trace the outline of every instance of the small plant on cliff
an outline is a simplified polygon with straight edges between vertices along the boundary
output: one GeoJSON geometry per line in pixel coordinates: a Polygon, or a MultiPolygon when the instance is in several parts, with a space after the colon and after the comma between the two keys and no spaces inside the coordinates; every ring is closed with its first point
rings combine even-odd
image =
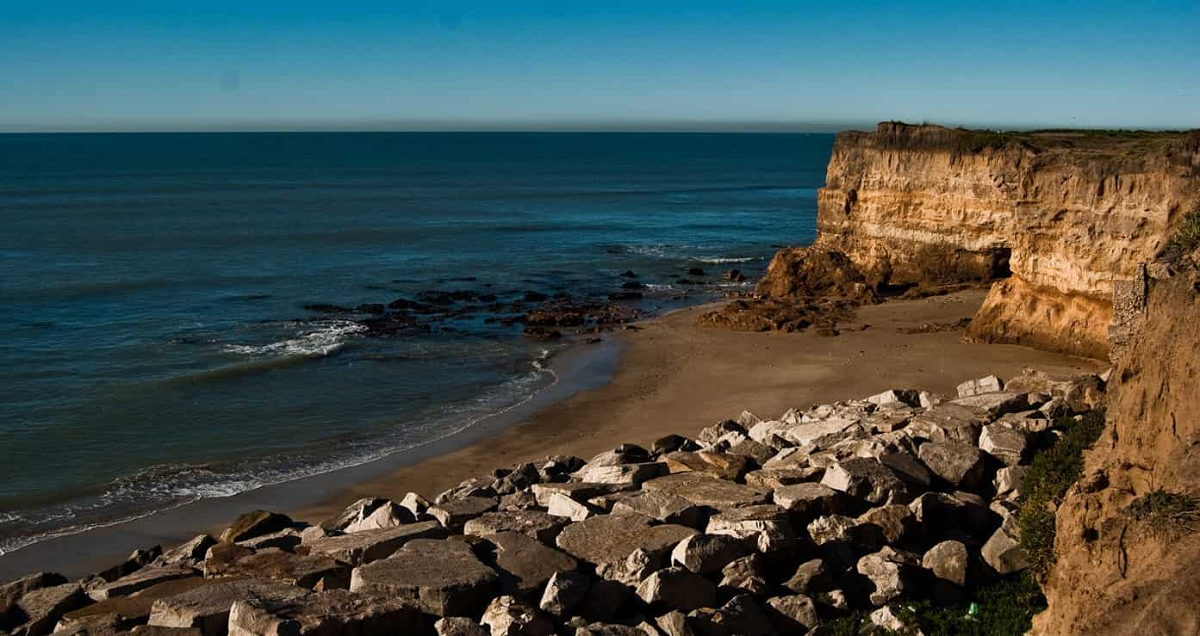
{"type": "Polygon", "coordinates": [[[1035,580],[1026,572],[1012,577],[999,580],[982,587],[971,597],[970,601],[949,606],[938,606],[927,600],[905,605],[899,608],[898,615],[909,628],[909,633],[930,636],[1019,636],[1031,630],[1033,616],[1047,607],[1046,600],[1035,580]],[[973,612],[970,608],[972,604],[976,605],[973,612]]]}
{"type": "Polygon", "coordinates": [[[1124,513],[1134,520],[1146,523],[1153,532],[1168,532],[1180,530],[1200,531],[1200,500],[1188,494],[1171,492],[1161,489],[1157,489],[1138,498],[1125,508],[1124,513]]]}
{"type": "Polygon", "coordinates": [[[1055,560],[1054,549],[1056,511],[1067,491],[1079,479],[1083,469],[1083,454],[1099,437],[1104,427],[1104,410],[1094,410],[1084,415],[1080,422],[1070,418],[1059,418],[1054,424],[1065,433],[1049,448],[1034,457],[1024,482],[1019,516],[1021,545],[1030,557],[1030,571],[1040,579],[1045,577],[1055,560]]]}
{"type": "Polygon", "coordinates": [[[1197,208],[1186,215],[1177,229],[1169,241],[1169,247],[1174,250],[1183,253],[1189,252],[1196,247],[1200,245],[1200,207],[1197,208]]]}

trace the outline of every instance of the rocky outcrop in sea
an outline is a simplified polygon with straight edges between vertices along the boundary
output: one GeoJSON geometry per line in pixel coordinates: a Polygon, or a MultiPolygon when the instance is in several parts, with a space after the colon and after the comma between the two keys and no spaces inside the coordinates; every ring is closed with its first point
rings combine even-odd
{"type": "Polygon", "coordinates": [[[0,586],[0,628],[24,636],[52,634],[177,634],[181,636],[344,634],[522,635],[595,634],[664,636],[827,633],[839,618],[857,613],[869,616],[868,630],[904,629],[901,605],[915,600],[956,603],[984,585],[1019,573],[1029,565],[1015,517],[1031,457],[1055,441],[1061,428],[1102,403],[1106,382],[1095,375],[1057,381],[1032,371],[1006,382],[993,376],[964,382],[952,398],[899,388],[858,400],[791,409],[774,419],[748,413],[703,429],[694,439],[672,434],[645,448],[625,443],[588,460],[565,455],[511,466],[466,481],[429,500],[414,492],[396,501],[378,498],[360,499],[336,517],[311,525],[268,511],[247,512],[218,537],[202,534],[178,546],[139,551],[110,569],[75,582],[46,572],[0,586]]]}

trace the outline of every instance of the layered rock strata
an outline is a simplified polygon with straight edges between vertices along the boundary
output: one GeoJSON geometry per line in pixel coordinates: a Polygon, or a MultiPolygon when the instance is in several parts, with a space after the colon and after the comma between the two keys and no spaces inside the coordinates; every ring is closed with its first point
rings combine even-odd
{"type": "Polygon", "coordinates": [[[1113,317],[1114,283],[1134,278],[1140,263],[1149,262],[1164,249],[1173,228],[1200,202],[1200,133],[1142,133],[1063,131],[999,134],[947,129],[938,126],[883,123],[873,132],[845,132],[838,135],[827,172],[827,182],[818,195],[818,238],[811,247],[781,249],[756,289],[760,295],[777,298],[835,294],[864,299],[917,286],[998,279],[967,332],[978,341],[1015,343],[1100,358],[1110,350],[1108,327],[1113,317]]]}

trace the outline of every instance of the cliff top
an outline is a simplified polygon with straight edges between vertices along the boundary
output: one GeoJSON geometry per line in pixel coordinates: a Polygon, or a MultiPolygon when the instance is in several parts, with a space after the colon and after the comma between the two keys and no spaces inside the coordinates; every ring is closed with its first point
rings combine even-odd
{"type": "Polygon", "coordinates": [[[1055,151],[1077,152],[1116,158],[1125,158],[1159,153],[1176,157],[1190,156],[1200,153],[1200,129],[1184,131],[1107,130],[1085,129],[1054,129],[1019,131],[998,131],[951,128],[930,124],[910,124],[892,121],[879,123],[874,132],[850,131],[839,133],[839,142],[902,149],[925,150],[949,150],[962,153],[972,153],[1013,148],[1021,148],[1037,153],[1055,151]]]}

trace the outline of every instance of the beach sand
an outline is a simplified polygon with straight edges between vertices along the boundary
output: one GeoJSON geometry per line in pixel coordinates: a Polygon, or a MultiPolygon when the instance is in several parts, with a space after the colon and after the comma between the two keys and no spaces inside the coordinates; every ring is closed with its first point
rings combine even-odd
{"type": "Polygon", "coordinates": [[[430,498],[468,478],[484,475],[494,469],[555,454],[574,454],[586,459],[626,441],[647,446],[666,434],[695,435],[700,429],[748,410],[764,417],[777,417],[790,408],[868,396],[892,388],[917,388],[954,396],[957,383],[992,373],[1007,379],[1030,365],[1048,373],[1070,375],[1107,369],[1100,361],[1065,356],[1012,345],[964,343],[961,330],[914,334],[900,333],[899,328],[951,322],[974,315],[986,292],[970,290],[945,296],[896,301],[860,308],[855,319],[845,324],[840,336],[822,337],[811,331],[799,333],[750,333],[698,328],[695,318],[715,305],[683,309],[616,336],[623,344],[616,373],[608,385],[579,393],[538,412],[530,421],[506,429],[485,440],[408,466],[336,493],[325,504],[289,511],[297,518],[314,522],[330,517],[361,496],[378,496],[398,499],[411,490],[430,498]]]}
{"type": "Polygon", "coordinates": [[[553,364],[562,380],[520,408],[479,423],[458,434],[363,465],[249,491],[231,497],[207,499],[136,520],[43,541],[0,557],[0,582],[36,571],[58,571],[68,576],[82,576],[118,563],[135,548],[177,544],[203,531],[217,534],[240,513],[258,508],[286,512],[294,518],[315,523],[334,515],[361,496],[400,498],[412,490],[430,498],[463,481],[521,461],[534,461],[553,454],[571,454],[587,458],[626,442],[648,445],[666,434],[695,435],[700,429],[748,410],[764,417],[777,417],[790,408],[864,397],[892,388],[916,388],[952,395],[958,382],[990,374],[1011,378],[1028,365],[1049,373],[1067,375],[1104,370],[1108,364],[1009,345],[964,343],[961,330],[908,334],[898,329],[955,322],[973,315],[986,294],[980,289],[943,296],[861,307],[855,319],[843,325],[841,336],[823,337],[813,333],[744,333],[695,327],[695,317],[720,305],[694,307],[638,324],[638,328],[604,336],[606,343],[578,347],[553,364]]]}

